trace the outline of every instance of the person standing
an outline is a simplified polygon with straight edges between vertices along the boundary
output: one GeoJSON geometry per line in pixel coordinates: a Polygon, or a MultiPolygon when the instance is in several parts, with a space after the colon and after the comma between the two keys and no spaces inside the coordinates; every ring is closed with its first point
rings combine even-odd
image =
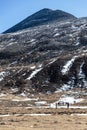
{"type": "Polygon", "coordinates": [[[66,102],[67,107],[68,109],[70,105],[69,102],[66,102]]]}

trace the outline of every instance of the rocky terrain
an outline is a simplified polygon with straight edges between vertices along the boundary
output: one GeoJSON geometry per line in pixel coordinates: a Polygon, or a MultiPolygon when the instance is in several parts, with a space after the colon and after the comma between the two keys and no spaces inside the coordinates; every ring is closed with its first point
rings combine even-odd
{"type": "MultiPolygon", "coordinates": [[[[14,93],[19,93],[24,92],[29,94],[30,93],[42,92],[43,93],[50,93],[59,90],[71,89],[75,87],[86,88],[87,86],[87,58],[86,60],[87,54],[87,48],[86,44],[87,40],[87,18],[80,18],[78,19],[73,16],[69,18],[65,19],[59,21],[54,19],[53,21],[46,23],[44,23],[44,25],[37,26],[19,31],[13,33],[1,34],[0,37],[0,89],[3,91],[7,91],[8,89],[14,93]]],[[[47,11],[47,9],[44,9],[43,12],[47,11]]],[[[53,13],[55,12],[54,10],[53,13]]],[[[38,14],[40,13],[35,13],[38,14]]]]}
{"type": "Polygon", "coordinates": [[[49,23],[50,22],[52,22],[56,20],[59,21],[67,19],[75,19],[76,17],[66,12],[59,10],[54,10],[45,8],[33,14],[22,21],[9,29],[4,32],[5,33],[9,33],[14,32],[25,29],[32,27],[33,27],[49,23]]]}
{"type": "Polygon", "coordinates": [[[44,9],[32,15],[18,24],[4,32],[3,34],[0,34],[0,130],[11,130],[13,129],[18,130],[23,129],[34,130],[41,130],[39,129],[48,130],[57,130],[58,128],[61,130],[86,130],[87,126],[86,120],[87,120],[87,103],[87,18],[78,18],[68,13],[59,10],[55,11],[48,9],[44,9]],[[67,102],[70,104],[69,109],[67,109],[67,102]]]}

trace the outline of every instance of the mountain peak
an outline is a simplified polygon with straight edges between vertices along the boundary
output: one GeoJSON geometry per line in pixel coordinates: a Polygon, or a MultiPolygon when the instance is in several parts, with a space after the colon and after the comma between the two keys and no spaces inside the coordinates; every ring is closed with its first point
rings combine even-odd
{"type": "Polygon", "coordinates": [[[39,11],[53,11],[53,10],[48,8],[44,8],[39,11]]]}
{"type": "Polygon", "coordinates": [[[76,17],[70,14],[60,10],[54,10],[46,8],[43,9],[33,14],[22,21],[9,29],[4,32],[5,33],[9,33],[14,32],[25,29],[32,27],[41,25],[47,23],[57,20],[60,20],[58,21],[62,20],[63,22],[63,20],[76,18],[76,17]]]}

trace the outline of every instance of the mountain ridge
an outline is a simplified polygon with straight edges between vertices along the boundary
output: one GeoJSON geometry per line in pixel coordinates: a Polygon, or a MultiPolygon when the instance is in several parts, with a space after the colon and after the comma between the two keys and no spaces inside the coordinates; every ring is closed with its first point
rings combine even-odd
{"type": "Polygon", "coordinates": [[[76,17],[70,14],[60,10],[54,10],[46,8],[43,9],[31,15],[20,22],[9,29],[3,32],[4,33],[9,33],[14,32],[25,29],[32,27],[33,27],[37,26],[42,25],[48,22],[48,23],[56,20],[60,20],[71,19],[75,19],[76,17]]]}
{"type": "MultiPolygon", "coordinates": [[[[17,88],[17,93],[21,93],[24,92],[33,94],[36,93],[38,94],[39,92],[44,93],[53,92],[63,90],[67,90],[75,88],[82,88],[86,89],[87,87],[87,18],[80,18],[70,19],[71,18],[63,20],[65,19],[59,21],[57,20],[37,26],[22,30],[13,33],[1,34],[0,37],[0,83],[1,91],[5,90],[6,91],[12,91],[13,88],[17,88]]],[[[52,10],[46,10],[48,11],[46,12],[50,11],[52,10]]]]}

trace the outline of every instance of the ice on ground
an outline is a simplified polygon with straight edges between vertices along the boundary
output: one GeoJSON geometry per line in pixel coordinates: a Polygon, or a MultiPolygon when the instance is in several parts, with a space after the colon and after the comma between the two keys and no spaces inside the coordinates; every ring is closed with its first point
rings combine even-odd
{"type": "Polygon", "coordinates": [[[37,69],[31,73],[31,75],[26,79],[28,80],[32,79],[38,72],[42,70],[42,68],[38,68],[40,69],[37,69]]]}
{"type": "Polygon", "coordinates": [[[74,56],[73,58],[64,65],[62,70],[61,71],[64,76],[68,71],[69,71],[75,60],[77,56],[74,56]]]}

